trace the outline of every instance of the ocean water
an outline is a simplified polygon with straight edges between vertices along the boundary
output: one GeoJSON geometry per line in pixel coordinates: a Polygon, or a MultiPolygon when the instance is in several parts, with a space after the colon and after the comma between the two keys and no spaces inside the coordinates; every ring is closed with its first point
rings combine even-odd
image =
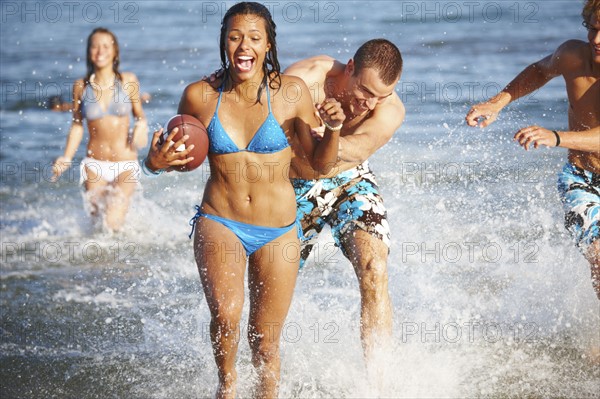
{"type": "MultiPolygon", "coordinates": [[[[567,102],[563,81],[556,78],[539,91],[507,107],[495,124],[483,130],[466,127],[463,119],[471,104],[495,94],[526,65],[551,53],[563,40],[587,37],[580,23],[581,1],[477,1],[267,2],[278,25],[278,48],[282,66],[311,55],[328,54],[346,62],[358,46],[370,38],[385,37],[399,45],[406,64],[397,91],[406,104],[406,120],[390,142],[372,158],[393,229],[389,265],[389,284],[394,310],[393,344],[377,357],[380,372],[374,377],[366,374],[359,337],[359,291],[353,270],[324,231],[318,249],[300,274],[283,335],[281,397],[300,398],[349,397],[599,397],[600,370],[590,362],[589,348],[600,346],[600,307],[590,285],[588,264],[573,245],[562,224],[562,212],[555,185],[556,173],[566,160],[566,150],[547,149],[525,152],[511,140],[517,129],[533,124],[559,129],[567,128],[567,102]]],[[[160,126],[175,112],[183,87],[218,68],[218,34],[220,21],[230,2],[156,1],[132,2],[9,2],[1,2],[0,223],[2,265],[0,271],[0,390],[3,398],[210,398],[217,382],[208,331],[209,318],[187,234],[194,204],[199,202],[208,174],[207,168],[143,180],[123,233],[111,234],[95,230],[86,222],[76,166],[54,184],[49,181],[51,160],[62,153],[71,117],[45,109],[45,99],[53,94],[69,97],[72,82],[85,73],[85,38],[94,27],[105,26],[117,33],[121,47],[122,69],[135,72],[152,99],[144,108],[152,127],[160,126]]],[[[250,397],[253,378],[248,344],[242,339],[238,356],[239,397],[250,397]]],[[[83,142],[75,162],[85,154],[83,142]]]]}

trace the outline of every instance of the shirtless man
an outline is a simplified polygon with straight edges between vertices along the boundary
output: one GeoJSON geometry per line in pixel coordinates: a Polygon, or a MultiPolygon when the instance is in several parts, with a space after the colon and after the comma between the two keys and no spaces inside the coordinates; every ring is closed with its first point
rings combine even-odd
{"type": "Polygon", "coordinates": [[[570,106],[568,111],[569,131],[553,131],[537,126],[532,126],[521,129],[515,134],[515,138],[527,151],[531,145],[536,148],[542,145],[550,147],[560,146],[569,149],[568,162],[559,174],[558,187],[565,212],[565,225],[591,266],[592,281],[596,294],[600,300],[600,82],[600,0],[587,0],[582,11],[583,25],[588,29],[588,42],[577,40],[569,40],[558,47],[554,53],[527,67],[497,95],[483,103],[473,106],[467,115],[466,120],[469,125],[485,127],[492,123],[507,104],[538,89],[557,76],[564,76],[570,106]]]}
{"type": "Polygon", "coordinates": [[[361,297],[361,336],[365,357],[369,359],[375,343],[390,336],[392,324],[392,308],[388,290],[387,261],[390,244],[390,233],[385,210],[374,175],[369,166],[367,159],[388,142],[402,123],[405,115],[405,109],[395,90],[402,68],[402,60],[400,52],[394,44],[384,39],[375,39],[367,42],[359,48],[353,58],[345,64],[327,56],[319,56],[303,60],[289,66],[283,73],[301,77],[309,88],[315,104],[321,104],[325,98],[333,97],[340,102],[346,117],[340,133],[338,161],[329,174],[320,174],[312,169],[306,159],[298,151],[292,161],[290,176],[295,189],[298,208],[298,217],[301,221],[304,235],[301,256],[301,266],[306,261],[319,233],[326,223],[330,225],[335,243],[352,264],[358,279],[361,297]]]}

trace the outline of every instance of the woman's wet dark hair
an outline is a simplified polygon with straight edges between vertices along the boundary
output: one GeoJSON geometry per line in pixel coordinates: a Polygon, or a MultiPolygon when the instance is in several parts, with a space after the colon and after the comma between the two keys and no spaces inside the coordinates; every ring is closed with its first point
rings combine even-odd
{"type": "Polygon", "coordinates": [[[267,53],[262,68],[264,75],[263,80],[258,90],[258,102],[260,102],[262,91],[266,86],[269,77],[269,86],[275,90],[279,88],[281,84],[280,67],[277,56],[276,33],[276,26],[267,7],[257,2],[240,2],[229,8],[223,18],[220,33],[220,50],[221,66],[225,72],[223,78],[225,81],[229,76],[226,52],[226,42],[227,26],[230,18],[239,15],[252,15],[264,19],[267,39],[270,44],[270,48],[267,53]]]}

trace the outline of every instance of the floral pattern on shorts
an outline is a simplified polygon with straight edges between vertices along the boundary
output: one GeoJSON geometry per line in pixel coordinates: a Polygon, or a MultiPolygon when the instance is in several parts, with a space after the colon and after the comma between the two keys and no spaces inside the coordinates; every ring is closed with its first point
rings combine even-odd
{"type": "Polygon", "coordinates": [[[569,231],[573,237],[581,251],[585,254],[592,243],[600,237],[600,175],[588,171],[567,163],[558,176],[558,188],[565,213],[565,226],[569,231]]]}
{"type": "Polygon", "coordinates": [[[303,232],[301,258],[301,266],[303,266],[317,240],[318,235],[326,224],[330,226],[336,247],[340,247],[347,258],[348,253],[342,244],[342,236],[358,228],[376,237],[384,242],[390,248],[390,231],[387,219],[387,213],[374,175],[366,161],[354,168],[343,172],[332,178],[326,178],[315,180],[292,179],[297,201],[297,218],[301,221],[303,232]]]}

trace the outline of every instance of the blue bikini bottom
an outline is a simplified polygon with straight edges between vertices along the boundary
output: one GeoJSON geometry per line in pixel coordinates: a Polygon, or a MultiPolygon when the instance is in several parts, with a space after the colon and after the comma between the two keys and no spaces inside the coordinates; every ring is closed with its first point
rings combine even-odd
{"type": "Polygon", "coordinates": [[[239,239],[246,251],[246,255],[249,256],[260,248],[296,227],[298,238],[301,238],[302,234],[301,226],[298,220],[289,225],[281,228],[260,226],[244,223],[214,215],[200,212],[200,206],[196,205],[195,208],[197,212],[189,223],[193,228],[188,238],[192,238],[196,222],[199,217],[204,217],[220,223],[234,233],[239,239]]]}

